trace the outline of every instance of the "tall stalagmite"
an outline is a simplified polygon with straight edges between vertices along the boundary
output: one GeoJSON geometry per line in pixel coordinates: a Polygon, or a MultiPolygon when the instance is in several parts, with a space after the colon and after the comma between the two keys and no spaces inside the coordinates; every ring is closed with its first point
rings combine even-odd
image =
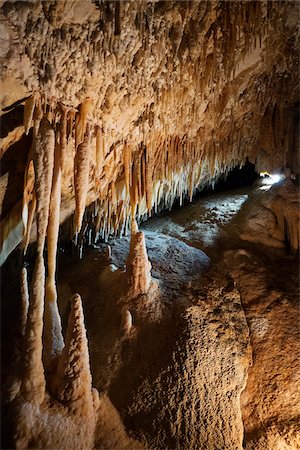
{"type": "Polygon", "coordinates": [[[150,287],[151,283],[151,264],[148,259],[145,242],[145,237],[143,231],[138,231],[131,234],[130,249],[129,255],[126,262],[126,272],[128,277],[129,291],[129,296],[135,297],[147,293],[150,287]]]}
{"type": "Polygon", "coordinates": [[[93,413],[93,404],[92,381],[89,360],[89,353],[83,314],[81,298],[78,294],[75,294],[72,300],[65,345],[57,368],[57,372],[53,384],[53,388],[59,401],[75,414],[76,412],[83,415],[89,415],[93,413]]]}

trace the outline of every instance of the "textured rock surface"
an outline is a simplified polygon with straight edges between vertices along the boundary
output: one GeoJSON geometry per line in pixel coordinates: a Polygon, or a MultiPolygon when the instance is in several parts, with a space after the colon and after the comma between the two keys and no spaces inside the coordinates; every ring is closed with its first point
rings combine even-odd
{"type": "MultiPolygon", "coordinates": [[[[171,237],[164,234],[144,230],[147,251],[152,267],[151,273],[155,279],[160,279],[160,283],[170,289],[177,290],[178,284],[182,285],[192,280],[200,274],[206,271],[209,267],[210,261],[206,254],[200,250],[194,248],[177,239],[171,237]]],[[[129,238],[122,238],[122,240],[115,241],[112,246],[112,261],[116,266],[121,267],[125,264],[125,259],[129,249],[129,238]]]]}
{"type": "MultiPolygon", "coordinates": [[[[99,2],[73,1],[3,2],[1,20],[4,46],[1,93],[3,133],[2,152],[10,153],[26,131],[30,142],[30,129],[35,108],[41,97],[44,112],[55,131],[57,141],[63,150],[62,202],[61,221],[74,211],[74,194],[76,201],[76,222],[74,231],[80,227],[85,205],[96,202],[88,221],[93,237],[108,236],[110,232],[124,232],[133,213],[142,218],[162,206],[170,206],[176,197],[192,196],[196,188],[209,184],[236,164],[243,164],[247,156],[263,170],[288,169],[298,173],[297,109],[298,67],[297,2],[175,2],[99,2]],[[89,145],[82,143],[87,122],[91,131],[89,145]]],[[[12,230],[20,220],[16,215],[5,220],[12,230]]],[[[23,191],[16,192],[17,198],[22,199],[23,191]]],[[[21,239],[18,231],[17,242],[21,239]]]]}
{"type": "MultiPolygon", "coordinates": [[[[147,248],[152,267],[152,273],[160,288],[140,297],[127,299],[126,272],[119,270],[104,269],[99,250],[89,250],[81,262],[69,262],[70,270],[61,277],[59,288],[63,311],[65,300],[77,284],[83,287],[90,340],[93,380],[97,388],[104,387],[119,412],[126,427],[135,438],[144,443],[146,448],[160,447],[171,448],[242,448],[243,428],[240,405],[240,395],[246,383],[248,367],[251,361],[251,354],[248,328],[238,292],[228,278],[222,278],[213,283],[213,277],[206,277],[209,266],[209,259],[204,253],[177,240],[163,235],[147,232],[145,236],[147,248]],[[131,312],[132,329],[124,341],[122,325],[124,306],[131,312]]],[[[112,262],[122,268],[129,250],[129,239],[121,239],[112,244],[111,256],[112,262]]]]}
{"type": "Polygon", "coordinates": [[[240,249],[238,252],[230,252],[226,254],[226,258],[231,268],[230,272],[237,285],[249,327],[253,354],[253,364],[249,371],[247,385],[242,395],[241,404],[245,429],[246,449],[298,449],[300,445],[299,416],[300,412],[299,394],[300,388],[299,354],[300,350],[298,286],[298,274],[293,261],[285,261],[287,268],[282,269],[282,261],[263,262],[252,254],[240,249]],[[271,266],[273,274],[270,273],[271,266]]]}
{"type": "Polygon", "coordinates": [[[139,231],[131,234],[130,249],[128,257],[126,263],[126,269],[128,277],[129,287],[129,291],[128,295],[131,297],[135,297],[139,295],[146,294],[149,290],[151,283],[151,265],[148,259],[145,242],[145,237],[143,232],[139,231]]]}
{"type": "MultiPolygon", "coordinates": [[[[22,448],[165,448],[242,449],[244,435],[247,449],[299,448],[299,413],[296,391],[299,381],[295,373],[297,338],[295,287],[280,287],[270,272],[264,245],[258,250],[252,242],[299,251],[299,197],[293,184],[272,189],[253,210],[242,207],[238,220],[229,221],[247,198],[237,199],[228,214],[226,202],[208,222],[209,232],[203,222],[182,220],[173,227],[174,237],[139,231],[136,222],[186,199],[192,200],[195,191],[212,184],[233,167],[252,161],[258,170],[281,171],[294,180],[300,178],[299,141],[298,2],[155,1],[39,0],[34,2],[1,1],[0,23],[1,157],[0,197],[1,201],[0,262],[16,263],[9,255],[20,243],[22,265],[21,288],[22,314],[16,339],[16,364],[6,381],[8,419],[13,447],[22,448]],[[63,272],[56,287],[56,265],[60,223],[69,219],[64,225],[64,245],[72,238],[82,262],[70,257],[62,258],[63,272]],[[128,233],[131,226],[131,240],[117,241],[103,257],[96,248],[86,250],[87,245],[128,233]],[[214,265],[209,276],[210,259],[191,245],[199,246],[205,243],[214,265]],[[92,358],[91,367],[83,311],[85,309],[92,358]],[[242,249],[240,235],[257,256],[242,249]]],[[[281,263],[293,260],[281,253],[281,263]]]]}
{"type": "Polygon", "coordinates": [[[275,184],[270,190],[259,198],[255,198],[256,205],[247,216],[247,221],[240,237],[245,240],[263,244],[271,247],[284,248],[287,246],[292,252],[299,253],[300,245],[300,196],[299,188],[291,183],[275,184]]]}
{"type": "MultiPolygon", "coordinates": [[[[90,446],[110,448],[199,448],[203,449],[240,448],[268,450],[285,448],[291,450],[299,448],[299,376],[297,369],[299,346],[297,287],[298,273],[296,259],[283,253],[272,254],[269,248],[261,245],[259,253],[254,244],[239,240],[239,232],[245,223],[245,216],[255,205],[250,196],[247,202],[244,191],[230,195],[212,195],[182,210],[173,211],[165,222],[165,232],[172,231],[174,218],[180,223],[180,215],[194,223],[203,215],[219,224],[228,238],[220,242],[217,238],[209,247],[213,262],[201,251],[192,247],[195,230],[181,230],[180,238],[189,241],[190,246],[173,237],[145,230],[145,239],[152,275],[159,288],[151,287],[147,293],[133,298],[128,297],[128,275],[124,269],[130,246],[130,238],[116,239],[108,252],[104,243],[98,248],[86,249],[82,259],[61,255],[58,267],[58,299],[64,330],[69,308],[69,299],[73,291],[81,289],[88,332],[93,384],[100,393],[97,413],[91,417],[83,430],[95,429],[90,446]],[[223,205],[232,197],[237,210],[244,203],[239,213],[244,218],[238,224],[230,209],[227,216],[223,205]],[[225,254],[223,261],[223,250],[234,247],[225,254]],[[247,250],[240,248],[245,243],[247,250]]],[[[64,419],[60,412],[63,406],[51,397],[51,407],[45,399],[43,413],[38,410],[31,416],[37,430],[43,430],[44,440],[37,440],[39,446],[46,446],[58,442],[62,449],[70,443],[66,428],[73,434],[77,422],[64,413],[64,419]],[[64,435],[56,425],[56,419],[64,424],[64,435]]],[[[15,396],[14,404],[27,416],[33,407],[18,403],[15,396]]],[[[207,229],[196,226],[199,234],[194,244],[202,243],[207,229]]],[[[78,412],[82,428],[83,419],[78,412]]]]}

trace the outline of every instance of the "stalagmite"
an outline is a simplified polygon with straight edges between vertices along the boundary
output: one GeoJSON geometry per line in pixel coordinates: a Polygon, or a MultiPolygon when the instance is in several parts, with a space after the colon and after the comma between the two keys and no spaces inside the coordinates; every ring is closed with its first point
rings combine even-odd
{"type": "Polygon", "coordinates": [[[84,322],[84,318],[81,299],[79,295],[75,294],[72,300],[65,342],[65,346],[57,368],[57,372],[53,382],[52,388],[55,392],[57,397],[62,404],[68,407],[69,410],[82,415],[90,413],[93,408],[92,382],[90,369],[88,345],[84,322]]]}
{"type": "Polygon", "coordinates": [[[42,342],[43,324],[45,271],[42,253],[38,253],[37,256],[30,295],[30,300],[27,318],[26,329],[23,343],[22,354],[22,370],[21,393],[24,400],[38,405],[41,405],[45,397],[45,390],[46,386],[45,381],[44,370],[42,360],[42,353],[43,347],[42,342]]]}
{"type": "Polygon", "coordinates": [[[90,129],[88,125],[83,142],[78,146],[76,153],[74,164],[74,174],[75,196],[76,207],[75,214],[75,223],[76,233],[80,233],[84,213],[86,204],[86,198],[88,190],[89,184],[90,156],[91,151],[90,146],[90,129]]]}
{"type": "Polygon", "coordinates": [[[122,319],[121,326],[123,334],[124,339],[125,338],[129,337],[131,329],[132,329],[133,322],[132,315],[129,310],[125,309],[122,312],[122,319]]]}
{"type": "Polygon", "coordinates": [[[23,267],[21,273],[21,303],[22,301],[21,310],[21,325],[22,335],[24,335],[26,330],[27,317],[29,305],[29,297],[28,284],[27,271],[26,267],[23,267]]]}
{"type": "Polygon", "coordinates": [[[151,265],[148,259],[145,242],[144,232],[138,231],[131,234],[130,249],[129,255],[126,262],[129,290],[131,296],[134,297],[147,293],[150,287],[151,281],[151,265]]]}

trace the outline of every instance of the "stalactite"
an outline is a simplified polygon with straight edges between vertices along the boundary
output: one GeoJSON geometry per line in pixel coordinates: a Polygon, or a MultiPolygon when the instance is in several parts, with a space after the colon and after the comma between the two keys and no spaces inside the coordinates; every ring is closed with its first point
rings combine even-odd
{"type": "Polygon", "coordinates": [[[142,153],[141,160],[141,196],[143,199],[146,194],[146,153],[145,148],[142,153]]]}
{"type": "Polygon", "coordinates": [[[56,141],[55,152],[54,167],[50,202],[48,226],[47,231],[47,247],[48,269],[48,274],[46,284],[45,308],[44,319],[45,324],[44,329],[44,352],[43,357],[45,368],[51,370],[62,350],[64,345],[62,334],[60,317],[57,304],[57,293],[55,279],[59,227],[61,194],[62,160],[62,145],[56,141]]]}
{"type": "Polygon", "coordinates": [[[24,254],[28,253],[27,252],[28,247],[30,239],[31,231],[35,213],[36,209],[36,195],[34,190],[33,193],[33,197],[31,203],[29,204],[28,215],[27,225],[24,240],[24,254]]]}
{"type": "Polygon", "coordinates": [[[24,109],[23,121],[25,130],[25,134],[28,135],[29,131],[32,126],[33,121],[33,117],[35,106],[36,97],[37,96],[33,95],[32,96],[27,99],[26,98],[24,109]]]}
{"type": "Polygon", "coordinates": [[[61,116],[59,129],[60,133],[60,139],[61,155],[61,159],[62,171],[64,171],[66,167],[67,163],[67,128],[68,116],[69,108],[65,106],[62,103],[60,104],[61,116]]]}
{"type": "Polygon", "coordinates": [[[76,206],[75,215],[75,227],[77,235],[80,232],[84,213],[86,204],[86,200],[89,184],[90,156],[91,152],[90,143],[90,128],[88,124],[84,139],[82,143],[78,146],[75,157],[74,164],[74,175],[75,197],[76,206]]]}
{"type": "Polygon", "coordinates": [[[37,252],[42,255],[43,252],[48,220],[51,190],[54,160],[55,137],[54,132],[47,119],[43,118],[41,121],[39,129],[33,141],[34,153],[35,181],[35,186],[37,205],[36,204],[37,226],[37,252]]]}
{"type": "Polygon", "coordinates": [[[141,156],[140,154],[136,156],[135,163],[135,170],[136,180],[137,198],[137,202],[138,204],[142,197],[142,187],[141,168],[141,156]]]}
{"type": "Polygon", "coordinates": [[[78,110],[74,108],[70,108],[68,115],[67,124],[67,139],[71,136],[74,125],[74,122],[77,111],[78,110]]]}
{"type": "Polygon", "coordinates": [[[25,242],[29,240],[31,229],[32,221],[36,206],[34,185],[35,181],[34,166],[32,158],[33,156],[33,149],[31,146],[28,156],[28,160],[25,171],[24,182],[23,198],[22,203],[22,215],[24,227],[25,242]]]}
{"type": "Polygon", "coordinates": [[[96,167],[97,165],[96,171],[98,176],[100,176],[102,172],[104,159],[104,154],[103,139],[101,130],[99,126],[97,126],[96,129],[96,167]]]}
{"type": "Polygon", "coordinates": [[[145,183],[146,199],[147,207],[150,215],[152,207],[152,201],[153,181],[153,156],[151,150],[148,145],[146,156],[146,161],[145,168],[146,172],[145,177],[145,183]]]}
{"type": "Polygon", "coordinates": [[[138,201],[138,186],[136,170],[136,161],[135,161],[132,166],[132,183],[130,187],[130,198],[131,214],[133,220],[135,218],[138,201]]]}
{"type": "Polygon", "coordinates": [[[123,152],[124,170],[126,186],[127,191],[127,195],[130,195],[131,175],[131,149],[129,145],[125,142],[124,145],[123,152]]]}
{"type": "Polygon", "coordinates": [[[92,106],[92,99],[90,98],[85,99],[80,105],[79,113],[77,116],[75,126],[75,143],[76,147],[83,142],[86,132],[87,122],[87,118],[92,106]]]}

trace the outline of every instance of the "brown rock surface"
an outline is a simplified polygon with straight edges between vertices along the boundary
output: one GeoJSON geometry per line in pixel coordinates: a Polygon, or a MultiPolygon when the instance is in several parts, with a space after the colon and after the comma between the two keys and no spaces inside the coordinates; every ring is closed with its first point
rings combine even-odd
{"type": "Polygon", "coordinates": [[[263,244],[271,247],[282,248],[288,247],[295,254],[299,253],[300,245],[300,192],[298,187],[289,181],[281,184],[275,184],[268,192],[255,197],[254,202],[255,202],[245,220],[245,225],[242,230],[241,237],[244,240],[263,244]]]}
{"type": "MultiPolygon", "coordinates": [[[[299,180],[299,42],[297,2],[243,1],[162,1],[38,0],[34,1],[1,1],[0,23],[1,157],[0,192],[1,207],[0,264],[21,278],[21,288],[14,292],[15,280],[7,288],[3,308],[9,311],[8,339],[16,363],[6,373],[5,387],[11,445],[17,448],[80,449],[104,448],[111,449],[159,448],[174,449],[225,449],[292,450],[300,448],[299,427],[299,374],[297,363],[299,336],[295,254],[299,253],[299,193],[295,181],[299,180]],[[214,184],[231,169],[252,161],[258,170],[284,172],[289,180],[247,201],[247,194],[222,204],[206,221],[185,212],[178,221],[164,221],[162,231],[138,231],[137,223],[172,205],[193,199],[195,192],[214,184]],[[58,254],[59,242],[65,250],[72,239],[79,257],[58,254]],[[127,234],[131,227],[131,239],[111,241],[111,248],[91,245],[127,234]],[[20,305],[20,328],[13,312],[16,297],[20,305]],[[88,325],[90,359],[85,319],[88,325]],[[199,249],[205,248],[211,259],[199,249]]],[[[152,224],[162,224],[159,217],[152,224]]]]}
{"type": "MultiPolygon", "coordinates": [[[[102,2],[82,1],[29,2],[4,2],[1,9],[1,23],[7,50],[2,57],[4,68],[2,74],[2,122],[4,126],[2,152],[6,151],[30,129],[37,98],[41,97],[44,112],[55,131],[57,140],[64,147],[64,168],[62,180],[62,220],[74,212],[74,194],[76,198],[77,228],[80,228],[85,205],[96,202],[92,215],[96,236],[108,236],[110,232],[124,232],[130,222],[130,216],[134,210],[138,217],[145,217],[164,205],[171,206],[176,197],[193,196],[195,189],[211,183],[237,164],[243,164],[247,156],[263,170],[289,168],[298,172],[295,134],[297,127],[295,103],[298,99],[297,5],[293,2],[184,2],[178,1],[154,2],[102,2]],[[10,119],[16,108],[22,108],[26,97],[24,118],[16,116],[17,127],[10,130],[10,119]],[[80,147],[87,123],[92,127],[89,147],[80,147]],[[75,161],[75,186],[73,181],[74,157],[75,161]]],[[[17,218],[5,221],[14,229],[17,218]]]]}
{"type": "Polygon", "coordinates": [[[246,449],[277,449],[281,448],[298,449],[300,445],[299,421],[300,409],[299,397],[300,387],[299,354],[300,350],[299,319],[299,304],[297,296],[297,274],[295,270],[288,271],[289,265],[294,265],[292,261],[286,261],[287,267],[283,270],[280,261],[262,264],[261,260],[244,250],[240,250],[236,253],[227,253],[226,257],[231,267],[230,272],[240,293],[242,302],[250,332],[251,345],[253,350],[253,364],[249,371],[247,385],[241,397],[241,405],[245,430],[246,449]],[[290,279],[283,280],[287,273],[290,273],[290,279]],[[268,270],[268,266],[273,268],[273,275],[268,270]]]}

